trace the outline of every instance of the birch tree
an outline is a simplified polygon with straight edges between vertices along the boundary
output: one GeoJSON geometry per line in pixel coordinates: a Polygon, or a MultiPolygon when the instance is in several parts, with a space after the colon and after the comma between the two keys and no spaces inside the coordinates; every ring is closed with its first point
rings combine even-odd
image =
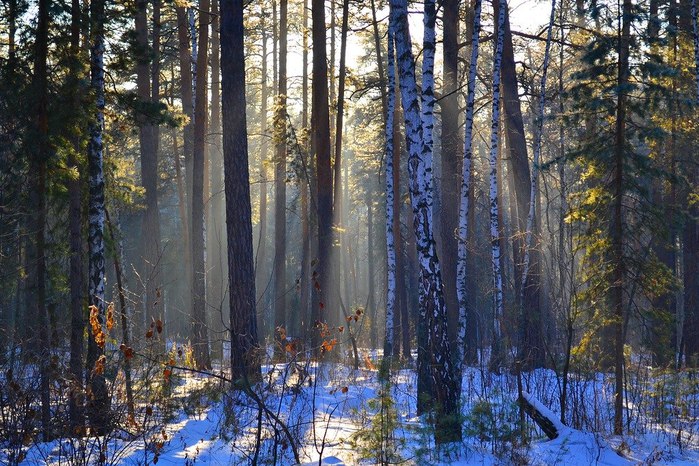
{"type": "Polygon", "coordinates": [[[386,315],[384,349],[384,361],[388,361],[393,354],[394,328],[394,318],[396,299],[396,253],[394,233],[394,193],[393,174],[394,170],[393,161],[393,121],[395,109],[395,60],[393,27],[389,25],[388,33],[387,102],[385,133],[385,158],[386,194],[386,235],[387,257],[387,276],[386,315]]]}
{"type": "Polygon", "coordinates": [[[458,384],[455,380],[446,327],[446,313],[439,261],[437,256],[432,228],[432,207],[428,184],[431,179],[431,150],[424,139],[414,61],[407,18],[407,4],[405,0],[391,0],[391,23],[394,29],[401,95],[406,131],[406,140],[409,156],[408,163],[411,205],[413,210],[417,253],[420,266],[420,285],[422,289],[420,307],[420,323],[427,328],[427,353],[437,409],[435,439],[436,443],[446,443],[461,440],[461,429],[458,420],[459,399],[458,384]]]}
{"type": "Polygon", "coordinates": [[[500,89],[502,56],[504,37],[504,24],[507,5],[506,0],[499,0],[498,29],[492,76],[493,80],[492,116],[491,129],[491,145],[489,158],[490,176],[490,186],[489,190],[490,210],[491,259],[492,265],[494,313],[494,320],[491,361],[491,368],[497,371],[502,363],[503,356],[501,322],[503,315],[503,285],[501,267],[500,228],[499,221],[497,165],[500,123],[500,89]]]}
{"type": "Polygon", "coordinates": [[[105,0],[93,0],[90,5],[90,11],[92,30],[90,57],[91,86],[96,105],[94,114],[89,125],[88,159],[89,199],[88,219],[89,223],[88,242],[89,247],[88,288],[90,311],[90,318],[88,354],[88,390],[91,394],[88,399],[88,414],[90,423],[99,436],[107,432],[110,420],[110,398],[104,375],[106,360],[104,352],[105,336],[103,325],[105,324],[105,249],[104,236],[105,210],[103,158],[103,141],[105,94],[104,84],[105,18],[105,0]]]}
{"type": "Polygon", "coordinates": [[[479,37],[481,26],[480,22],[482,5],[482,0],[476,0],[474,4],[474,20],[472,34],[472,46],[467,89],[467,98],[465,122],[464,155],[463,159],[459,216],[459,236],[457,270],[457,290],[459,305],[459,326],[457,340],[457,356],[456,360],[462,367],[465,363],[465,353],[466,341],[468,296],[467,295],[467,254],[469,202],[469,194],[471,177],[473,150],[473,124],[475,97],[475,90],[477,75],[477,64],[479,53],[479,37]]]}

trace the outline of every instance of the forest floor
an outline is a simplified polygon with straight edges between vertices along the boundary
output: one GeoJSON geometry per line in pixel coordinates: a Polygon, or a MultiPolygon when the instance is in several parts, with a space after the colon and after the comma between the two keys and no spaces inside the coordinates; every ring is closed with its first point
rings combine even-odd
{"type": "MultiPolygon", "coordinates": [[[[416,375],[412,368],[394,372],[389,386],[379,380],[377,370],[367,356],[363,368],[356,371],[338,362],[315,365],[278,364],[264,366],[264,381],[257,388],[259,403],[243,394],[228,392],[218,378],[174,371],[168,391],[149,407],[139,404],[138,411],[151,413],[139,417],[138,435],[119,429],[108,438],[74,440],[57,440],[28,447],[23,465],[93,464],[100,457],[107,465],[179,465],[296,464],[294,445],[301,464],[336,464],[492,465],[507,464],[560,465],[680,465],[699,464],[699,394],[697,378],[640,372],[629,379],[631,389],[627,394],[627,433],[624,437],[592,433],[611,431],[612,408],[611,381],[605,374],[570,377],[567,420],[581,430],[564,427],[557,439],[549,440],[528,420],[526,431],[530,442],[521,442],[516,377],[507,374],[495,375],[480,367],[469,368],[462,377],[464,442],[436,448],[428,419],[416,415],[416,375]]],[[[552,370],[536,370],[523,376],[524,388],[554,412],[559,406],[560,380],[552,370]]]]}

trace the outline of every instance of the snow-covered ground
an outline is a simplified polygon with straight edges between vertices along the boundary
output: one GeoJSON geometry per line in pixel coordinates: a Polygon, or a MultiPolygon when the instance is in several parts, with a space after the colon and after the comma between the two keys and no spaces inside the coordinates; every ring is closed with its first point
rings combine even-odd
{"type": "MultiPolygon", "coordinates": [[[[134,436],[122,430],[106,440],[64,440],[28,446],[23,465],[94,463],[99,460],[100,450],[106,464],[123,465],[179,465],[296,464],[295,449],[302,464],[317,464],[321,456],[325,465],[381,464],[382,458],[394,463],[424,465],[485,465],[516,464],[553,465],[680,465],[699,464],[699,425],[695,413],[697,394],[679,391],[679,384],[659,377],[645,379],[646,387],[636,387],[627,396],[629,434],[622,437],[594,433],[611,431],[611,386],[602,374],[590,378],[570,377],[567,422],[581,426],[581,430],[559,424],[560,436],[550,441],[529,422],[527,432],[531,440],[526,446],[520,443],[515,378],[510,375],[494,375],[480,368],[468,368],[462,383],[464,439],[461,444],[436,448],[427,420],[416,416],[416,383],[414,370],[401,370],[391,376],[390,397],[381,395],[387,388],[379,382],[376,370],[364,369],[355,372],[343,365],[327,363],[320,367],[308,366],[311,379],[300,376],[287,365],[265,366],[264,383],[255,388],[266,408],[260,412],[260,404],[242,393],[227,393],[216,379],[178,373],[170,398],[178,400],[167,417],[134,436]],[[650,412],[665,413],[662,420],[650,418],[650,412]],[[668,391],[662,395],[649,389],[668,391]]],[[[534,403],[558,417],[560,382],[551,370],[539,370],[524,376],[524,385],[534,403]]]]}

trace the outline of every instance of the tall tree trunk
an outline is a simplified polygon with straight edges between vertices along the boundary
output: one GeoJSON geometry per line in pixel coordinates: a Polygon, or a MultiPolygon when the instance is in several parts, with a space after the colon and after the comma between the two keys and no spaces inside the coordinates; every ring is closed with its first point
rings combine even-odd
{"type": "MultiPolygon", "coordinates": [[[[263,56],[261,74],[261,85],[260,132],[262,137],[260,153],[259,184],[260,220],[255,263],[256,289],[258,294],[257,301],[257,309],[258,321],[261,325],[258,330],[263,337],[267,335],[267,330],[264,326],[266,321],[267,304],[267,257],[268,197],[267,178],[268,138],[267,129],[269,88],[267,84],[268,67],[267,62],[267,35],[265,31],[265,15],[261,17],[262,25],[262,52],[263,56]]],[[[276,57],[273,53],[273,60],[276,64],[276,57]]]]}
{"type": "MultiPolygon", "coordinates": [[[[346,253],[345,247],[348,240],[342,224],[344,219],[342,171],[342,145],[343,139],[344,101],[346,73],[346,56],[349,0],[343,0],[340,46],[340,58],[337,97],[337,108],[334,141],[333,187],[333,222],[336,227],[337,250],[333,257],[334,265],[331,277],[331,285],[334,289],[333,296],[341,299],[342,286],[349,290],[349,281],[347,272],[350,267],[346,262],[349,257],[346,253]]],[[[351,305],[349,299],[345,299],[346,305],[351,305]]],[[[330,61],[334,65],[334,58],[330,61]]],[[[333,302],[332,307],[336,307],[333,302]]],[[[334,35],[334,27],[332,30],[334,35]]]]}
{"type": "Polygon", "coordinates": [[[194,138],[193,133],[194,124],[193,105],[193,82],[189,35],[188,31],[189,25],[186,9],[182,6],[176,6],[179,63],[180,73],[180,97],[182,104],[182,111],[187,117],[187,122],[183,129],[183,151],[185,164],[184,185],[184,195],[179,197],[185,214],[182,218],[182,234],[184,253],[184,279],[187,285],[183,287],[183,308],[187,310],[191,309],[192,297],[191,293],[192,273],[193,268],[192,263],[191,232],[190,223],[191,207],[192,159],[194,138]]]}
{"type": "Polygon", "coordinates": [[[481,27],[480,23],[482,0],[476,0],[474,4],[474,20],[472,32],[472,46],[467,89],[467,101],[465,123],[464,155],[463,159],[460,198],[457,273],[457,290],[459,306],[459,318],[456,360],[462,371],[465,364],[468,306],[468,248],[469,233],[468,229],[469,207],[469,196],[471,188],[473,148],[473,124],[475,97],[475,88],[477,76],[477,64],[479,53],[479,36],[481,27]]]}
{"type": "MultiPolygon", "coordinates": [[[[301,185],[302,252],[301,263],[301,277],[300,282],[301,292],[300,305],[301,303],[300,313],[301,329],[305,331],[310,318],[310,306],[312,288],[310,276],[311,253],[310,249],[311,231],[309,205],[309,171],[305,170],[305,177],[301,185]]],[[[304,141],[304,167],[308,167],[310,162],[306,155],[309,151],[308,136],[308,16],[308,0],[303,1],[303,35],[302,68],[302,126],[304,141]]]]}
{"type": "MultiPolygon", "coordinates": [[[[83,367],[84,301],[84,289],[83,243],[82,230],[83,224],[80,170],[77,154],[80,150],[80,138],[76,137],[73,143],[73,150],[69,156],[68,165],[77,175],[70,177],[67,186],[69,198],[70,276],[70,309],[71,321],[69,370],[71,378],[71,386],[69,402],[70,435],[79,435],[83,429],[84,424],[82,404],[83,379],[84,373],[83,367]]],[[[73,93],[73,111],[78,115],[81,106],[80,91],[84,90],[80,84],[80,62],[81,56],[80,43],[81,9],[79,0],[71,0],[71,89],[73,93]]]]}
{"type": "Polygon", "coordinates": [[[257,339],[257,328],[255,312],[255,282],[253,264],[252,220],[250,194],[246,120],[244,33],[243,16],[244,0],[221,0],[221,55],[224,165],[230,304],[232,380],[237,381],[243,378],[258,379],[260,374],[259,346],[257,339]]]}
{"type": "MultiPolygon", "coordinates": [[[[142,250],[142,263],[141,276],[144,281],[144,295],[142,301],[144,308],[144,317],[147,322],[163,317],[162,281],[160,261],[161,257],[160,236],[160,226],[157,191],[158,185],[158,131],[149,112],[143,112],[136,117],[139,128],[139,139],[142,183],[145,190],[145,201],[146,207],[143,215],[141,236],[142,250]]],[[[154,86],[158,86],[159,79],[155,78],[159,71],[159,64],[152,62],[154,71],[151,75],[149,67],[151,50],[148,43],[147,0],[137,0],[136,31],[138,48],[136,69],[137,77],[137,89],[139,98],[143,104],[154,102],[154,86]]]]}
{"type": "Polygon", "coordinates": [[[613,310],[613,322],[610,326],[613,334],[613,352],[609,361],[614,361],[615,385],[614,400],[614,432],[617,436],[623,433],[624,367],[624,324],[625,320],[624,299],[626,268],[624,249],[624,211],[623,207],[624,193],[624,165],[626,146],[627,97],[625,93],[629,79],[630,26],[632,18],[632,5],[631,0],[624,0],[620,19],[621,25],[619,40],[619,51],[617,75],[617,87],[620,91],[617,98],[614,143],[613,199],[612,204],[610,232],[611,246],[611,261],[612,273],[610,287],[610,303],[613,310]]]}
{"type": "MultiPolygon", "coordinates": [[[[372,326],[370,334],[371,348],[377,348],[379,343],[378,309],[375,303],[375,272],[374,263],[375,257],[374,248],[374,219],[373,214],[374,206],[373,197],[370,191],[367,195],[366,203],[367,207],[367,260],[368,264],[367,279],[368,288],[367,291],[367,296],[366,312],[376,324],[372,326]]],[[[357,263],[359,262],[359,255],[357,252],[355,256],[357,263]]],[[[357,241],[359,244],[359,235],[357,235],[357,241]]],[[[359,264],[355,269],[359,270],[359,264]]],[[[395,354],[395,349],[391,354],[395,354]]]]}
{"type": "MultiPolygon", "coordinates": [[[[326,321],[327,315],[323,310],[330,286],[328,275],[330,268],[329,260],[332,236],[332,187],[330,153],[330,133],[329,118],[327,57],[325,48],[326,34],[324,0],[312,0],[311,4],[312,12],[312,43],[317,45],[313,53],[312,83],[313,81],[311,120],[312,136],[312,148],[316,158],[316,194],[318,230],[318,256],[317,279],[314,285],[314,299],[312,319],[313,323],[326,321]]],[[[313,348],[318,348],[320,341],[319,331],[312,331],[313,348]]]]}
{"type": "MultiPolygon", "coordinates": [[[[387,73],[388,77],[387,108],[385,130],[386,210],[386,236],[387,258],[386,319],[385,327],[384,354],[385,370],[390,369],[390,358],[395,355],[394,346],[394,314],[396,310],[396,283],[398,279],[404,279],[396,276],[396,253],[394,231],[396,211],[394,210],[395,204],[394,199],[395,193],[394,184],[394,169],[399,171],[400,167],[394,167],[394,158],[393,154],[394,146],[393,122],[395,110],[396,93],[394,39],[393,27],[389,23],[388,38],[388,60],[387,73]]],[[[370,282],[373,277],[369,277],[370,282]]]]}
{"type": "Polygon", "coordinates": [[[36,357],[40,371],[41,425],[44,440],[48,441],[51,437],[50,392],[50,360],[49,321],[46,306],[46,277],[45,236],[47,209],[46,205],[47,163],[51,150],[48,130],[48,37],[50,0],[40,0],[38,6],[38,20],[34,48],[34,67],[31,85],[34,99],[34,116],[31,129],[32,136],[30,150],[30,171],[32,175],[32,185],[29,195],[30,212],[27,231],[34,237],[28,241],[27,260],[28,282],[26,299],[27,305],[26,328],[29,333],[27,338],[29,353],[36,357]]]}
{"type": "Polygon", "coordinates": [[[196,366],[201,369],[211,369],[208,332],[206,317],[206,266],[205,243],[204,204],[204,171],[205,147],[208,118],[208,90],[207,81],[209,22],[209,0],[200,0],[197,64],[197,78],[195,102],[194,145],[192,176],[192,231],[191,235],[193,267],[192,278],[192,341],[196,366]]]}
{"type": "Polygon", "coordinates": [[[498,181],[497,168],[500,122],[500,105],[501,69],[503,58],[504,27],[507,5],[505,0],[499,0],[498,29],[496,47],[493,68],[493,95],[491,133],[491,144],[489,160],[490,170],[490,187],[489,191],[490,209],[491,258],[493,274],[494,326],[491,361],[491,369],[498,371],[503,362],[504,352],[502,345],[502,333],[501,329],[503,314],[503,293],[502,288],[503,284],[501,266],[500,225],[498,199],[498,181]]]}
{"type": "Polygon", "coordinates": [[[105,338],[105,261],[104,227],[105,213],[103,158],[103,140],[105,93],[104,87],[105,15],[105,4],[103,0],[93,0],[90,5],[91,27],[91,85],[96,101],[96,112],[90,120],[89,129],[90,136],[88,147],[89,199],[89,232],[88,236],[89,252],[88,293],[90,309],[90,329],[88,341],[88,397],[87,410],[91,426],[98,435],[103,435],[110,430],[111,417],[110,412],[110,398],[104,374],[106,363],[104,352],[105,338]]]}
{"type": "Polygon", "coordinates": [[[458,335],[459,327],[459,303],[457,289],[457,269],[458,245],[456,231],[459,226],[457,209],[453,207],[459,203],[459,193],[461,173],[460,167],[462,162],[459,129],[458,90],[458,46],[459,0],[444,0],[443,5],[443,84],[441,104],[442,116],[441,155],[441,211],[439,216],[441,239],[440,256],[443,262],[443,274],[450,343],[455,351],[457,366],[460,370],[463,350],[457,346],[464,343],[459,341],[458,335]]]}
{"type": "MultiPolygon", "coordinates": [[[[437,409],[435,432],[435,442],[439,444],[461,440],[461,429],[457,414],[459,407],[459,391],[453,368],[447,333],[447,325],[440,265],[436,252],[432,227],[431,156],[430,136],[425,136],[424,131],[430,132],[431,126],[429,105],[431,86],[424,70],[430,70],[432,65],[423,63],[423,95],[427,89],[427,96],[422,95],[429,109],[423,111],[421,118],[407,15],[407,3],[403,0],[391,0],[391,22],[394,27],[403,107],[406,130],[406,139],[409,155],[410,191],[414,217],[414,225],[420,270],[420,284],[423,290],[423,299],[420,306],[421,320],[427,327],[427,348],[430,359],[429,365],[437,409]]],[[[434,29],[434,5],[426,4],[425,11],[430,17],[425,22],[427,29],[434,29]]],[[[425,44],[434,47],[434,30],[425,32],[425,44]]],[[[425,50],[423,60],[428,60],[429,51],[425,50]]]]}
{"type": "Polygon", "coordinates": [[[275,245],[274,268],[274,320],[275,336],[277,328],[285,328],[287,323],[286,312],[286,165],[287,145],[286,136],[287,126],[286,122],[287,114],[286,107],[287,95],[287,30],[288,4],[287,0],[280,0],[279,47],[279,69],[278,92],[274,118],[276,151],[275,158],[275,245]]]}
{"type": "Polygon", "coordinates": [[[225,258],[224,240],[225,236],[224,219],[223,166],[221,139],[222,130],[221,123],[220,65],[220,41],[219,37],[220,23],[218,1],[214,0],[212,4],[211,75],[211,122],[209,134],[209,151],[210,173],[205,171],[205,177],[210,177],[211,181],[210,186],[209,215],[207,215],[207,244],[210,252],[206,255],[211,258],[211,269],[209,283],[209,301],[224,315],[226,287],[225,280],[227,273],[225,258]]]}
{"type": "Polygon", "coordinates": [[[110,218],[109,213],[105,208],[105,218],[111,240],[117,243],[116,250],[113,257],[121,316],[122,344],[120,345],[121,355],[123,358],[123,365],[128,418],[129,422],[135,422],[135,415],[132,378],[131,369],[131,359],[133,355],[131,348],[130,327],[130,314],[126,299],[126,285],[121,264],[123,264],[123,243],[121,235],[121,229],[119,225],[119,215],[117,212],[117,230],[120,236],[116,238],[114,227],[110,218]]]}

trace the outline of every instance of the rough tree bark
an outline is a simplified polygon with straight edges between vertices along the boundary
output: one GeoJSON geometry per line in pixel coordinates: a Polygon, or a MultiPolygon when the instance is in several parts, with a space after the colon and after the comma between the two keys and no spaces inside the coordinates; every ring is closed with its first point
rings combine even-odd
{"type": "MultiPolygon", "coordinates": [[[[312,130],[312,149],[315,154],[317,179],[316,186],[317,217],[318,223],[318,260],[312,316],[312,321],[314,325],[326,320],[326,314],[323,310],[328,293],[329,286],[327,274],[330,270],[329,265],[332,229],[332,187],[330,153],[330,140],[327,56],[325,47],[321,45],[326,43],[325,6],[323,0],[312,0],[311,4],[312,24],[312,44],[322,44],[314,48],[312,76],[313,85],[312,94],[311,126],[312,130]]],[[[316,331],[312,331],[313,348],[318,348],[320,341],[320,334],[316,331]]]]}
{"type": "Polygon", "coordinates": [[[277,329],[286,327],[287,320],[286,315],[286,169],[287,144],[286,137],[287,66],[288,4],[287,0],[280,0],[279,39],[279,60],[278,91],[274,120],[274,132],[276,148],[275,157],[275,181],[274,185],[275,201],[275,233],[274,237],[275,245],[274,268],[274,330],[276,335],[277,329]]]}
{"type": "Polygon", "coordinates": [[[260,374],[260,357],[257,336],[257,326],[255,312],[255,283],[253,263],[252,220],[250,194],[246,121],[245,68],[243,10],[244,0],[221,0],[221,29],[220,33],[221,51],[223,131],[224,167],[230,304],[232,380],[237,381],[242,379],[257,379],[260,374]]]}

